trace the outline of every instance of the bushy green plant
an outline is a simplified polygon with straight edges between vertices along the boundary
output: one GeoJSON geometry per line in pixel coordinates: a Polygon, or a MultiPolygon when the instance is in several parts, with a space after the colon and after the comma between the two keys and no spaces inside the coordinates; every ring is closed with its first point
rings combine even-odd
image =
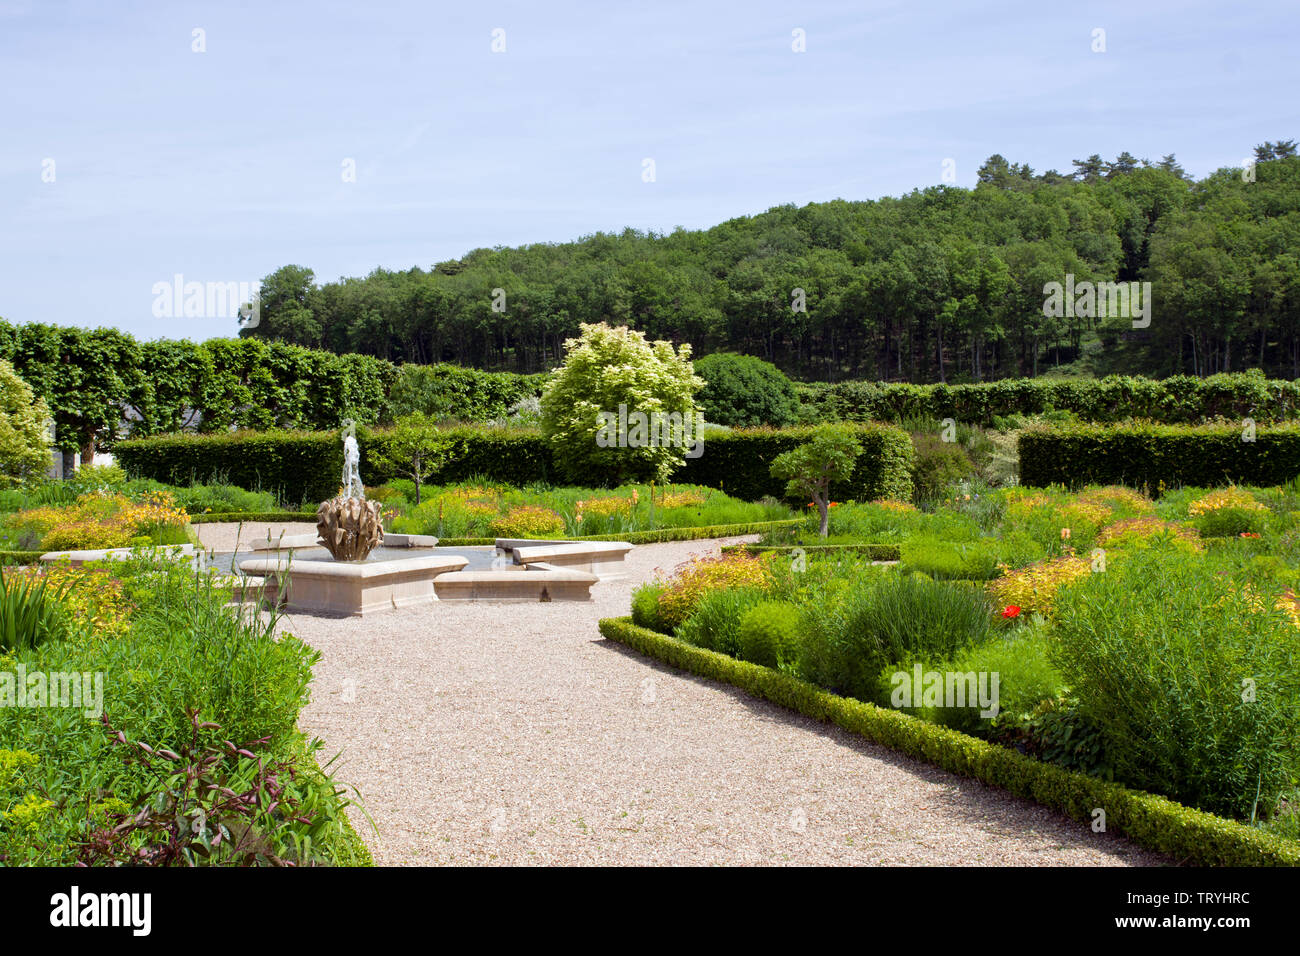
{"type": "Polygon", "coordinates": [[[731,353],[714,353],[694,362],[694,372],[706,382],[700,392],[699,401],[707,421],[730,426],[750,426],[761,425],[782,426],[795,423],[798,410],[798,397],[792,382],[772,364],[754,356],[731,353]]]}
{"type": "Polygon", "coordinates": [[[632,593],[631,612],[633,622],[640,626],[665,634],[673,634],[673,627],[664,620],[659,610],[659,597],[664,585],[656,580],[639,585],[632,593]]]}
{"type": "Polygon", "coordinates": [[[950,542],[931,537],[919,537],[904,541],[901,547],[901,566],[904,571],[924,573],[936,579],[989,580],[997,575],[1002,553],[1001,543],[993,539],[984,539],[968,542],[950,542]]]}
{"type": "Polygon", "coordinates": [[[963,585],[932,580],[920,574],[902,576],[891,574],[864,578],[835,601],[805,609],[798,672],[807,679],[829,689],[867,701],[888,705],[890,689],[879,680],[882,672],[889,665],[926,658],[947,659],[963,647],[986,640],[992,627],[993,611],[984,593],[963,585]]]}
{"type": "Polygon", "coordinates": [[[41,476],[52,464],[49,431],[49,424],[52,419],[51,412],[44,399],[35,396],[30,386],[18,376],[9,362],[0,360],[0,486],[23,484],[41,476]]]}
{"type": "Polygon", "coordinates": [[[739,630],[741,622],[747,611],[763,600],[764,593],[761,589],[741,587],[711,590],[703,594],[688,618],[677,628],[676,636],[690,644],[733,656],[740,656],[739,630]]]}
{"type": "Polygon", "coordinates": [[[1224,507],[1208,511],[1192,519],[1192,524],[1203,537],[1209,538],[1238,536],[1244,533],[1259,533],[1265,530],[1267,511],[1229,507],[1224,507]]]}
{"type": "Polygon", "coordinates": [[[774,601],[762,601],[749,609],[740,620],[737,632],[738,653],[742,659],[765,666],[783,668],[792,666],[797,659],[799,646],[800,612],[791,604],[774,601]]]}
{"type": "Polygon", "coordinates": [[[677,349],[667,342],[648,343],[643,333],[624,327],[614,328],[602,323],[581,325],[582,337],[566,342],[566,359],[545,385],[541,402],[543,432],[551,443],[558,464],[571,480],[589,480],[594,476],[607,476],[613,485],[630,478],[664,481],[685,462],[691,444],[686,440],[699,425],[695,394],[704,382],[693,373],[688,343],[677,349]],[[676,432],[653,434],[655,421],[676,423],[676,432]]]}
{"type": "Polygon", "coordinates": [[[939,435],[928,433],[912,434],[914,450],[912,473],[915,501],[928,502],[943,498],[954,484],[972,479],[976,473],[975,465],[962,445],[956,442],[944,442],[939,435]]]}
{"type": "Polygon", "coordinates": [[[997,714],[988,718],[981,716],[979,707],[920,707],[919,712],[922,717],[978,737],[991,737],[1000,729],[1020,726],[1031,719],[1042,701],[1055,701],[1064,691],[1063,679],[1049,659],[1049,643],[1042,627],[1021,627],[961,651],[948,662],[925,663],[925,668],[951,672],[997,675],[997,714]]]}
{"type": "Polygon", "coordinates": [[[1082,713],[1103,729],[1107,751],[1121,779],[1201,808],[1238,817],[1249,817],[1258,809],[1267,814],[1300,769],[1295,743],[1300,733],[1300,672],[1295,662],[1298,629],[1278,607],[1279,589],[1266,582],[1246,584],[1225,573],[1209,558],[1166,549],[1133,551],[1123,562],[1112,562],[1107,573],[1092,575],[1058,595],[1053,658],[1079,702],[1082,713]]]}

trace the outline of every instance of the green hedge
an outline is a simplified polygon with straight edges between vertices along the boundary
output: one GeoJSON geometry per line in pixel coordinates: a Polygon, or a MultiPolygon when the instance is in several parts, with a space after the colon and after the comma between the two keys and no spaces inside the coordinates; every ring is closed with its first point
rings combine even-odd
{"type": "Polygon", "coordinates": [[[1284,421],[1300,417],[1300,381],[1266,379],[1258,370],[1205,377],[1177,376],[1159,380],[1135,376],[1110,376],[1099,379],[1011,379],[988,383],[957,385],[922,385],[870,382],[799,385],[806,419],[821,421],[894,421],[914,417],[951,418],[964,423],[990,425],[994,416],[1041,413],[1049,409],[1072,411],[1085,421],[1106,423],[1140,418],[1165,423],[1197,423],[1218,417],[1233,418],[1251,417],[1258,422],[1284,421]]]}
{"type": "Polygon", "coordinates": [[[114,449],[115,459],[131,477],[147,478],[170,484],[187,485],[193,482],[221,482],[252,490],[272,491],[288,502],[320,502],[336,495],[342,482],[342,445],[338,432],[271,431],[239,432],[211,435],[177,434],[119,442],[114,449]]]}
{"type": "Polygon", "coordinates": [[[0,550],[0,566],[9,565],[26,565],[38,563],[41,555],[48,552],[42,551],[0,550]]]}
{"type": "Polygon", "coordinates": [[[1300,475],[1300,426],[1285,425],[1256,428],[1253,441],[1244,441],[1241,425],[1166,426],[1158,425],[1099,426],[1081,425],[1027,429],[1019,438],[1020,480],[1023,485],[1042,487],[1057,483],[1072,487],[1093,483],[1145,486],[1157,494],[1162,481],[1166,487],[1189,486],[1210,487],[1236,483],[1258,486],[1276,486],[1300,475]]]}
{"type": "MultiPolygon", "coordinates": [[[[318,502],[336,494],[342,479],[342,446],[338,432],[266,431],[205,435],[172,435],[119,442],[114,451],[117,460],[130,475],[176,484],[217,479],[245,488],[272,490],[289,502],[318,502]]],[[[743,500],[783,496],[783,482],[770,477],[767,464],[778,455],[811,438],[812,428],[738,430],[706,437],[702,457],[691,460],[673,476],[673,481],[715,487],[743,500]]],[[[450,462],[433,478],[437,484],[483,478],[519,486],[560,481],[549,442],[538,431],[463,427],[441,431],[454,443],[450,462]]],[[[850,482],[831,488],[832,496],[842,501],[910,497],[911,441],[905,433],[891,426],[868,424],[855,429],[864,449],[850,482]]],[[[375,464],[375,451],[388,439],[385,432],[362,429],[357,432],[363,479],[377,485],[398,475],[375,464]]]]}
{"type": "MultiPolygon", "coordinates": [[[[744,429],[705,435],[703,453],[699,458],[690,460],[673,477],[674,481],[719,488],[734,497],[751,501],[767,496],[784,498],[784,482],[770,476],[769,465],[777,456],[810,440],[815,429],[808,426],[781,429],[744,429]]],[[[874,423],[857,424],[854,430],[863,450],[849,481],[831,486],[830,493],[833,500],[867,501],[881,498],[910,500],[912,489],[911,475],[912,447],[909,436],[896,427],[874,423]]]]}
{"type": "Polygon", "coordinates": [[[1061,812],[1080,822],[1091,823],[1095,807],[1105,810],[1107,829],[1122,833],[1135,842],[1189,864],[1235,866],[1300,865],[1300,845],[1265,832],[1158,797],[1044,763],[1011,750],[905,714],[827,692],[787,674],[696,647],[631,623],[629,618],[603,619],[598,626],[603,636],[677,668],[738,687],[753,696],[787,707],[814,719],[829,722],[875,742],[958,775],[974,778],[1061,812]]]}

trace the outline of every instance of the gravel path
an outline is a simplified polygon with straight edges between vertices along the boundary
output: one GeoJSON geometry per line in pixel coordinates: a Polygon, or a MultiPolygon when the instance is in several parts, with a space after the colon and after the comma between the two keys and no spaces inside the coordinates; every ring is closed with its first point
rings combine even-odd
{"type": "Polygon", "coordinates": [[[204,548],[220,552],[247,551],[251,543],[286,536],[307,534],[317,530],[314,522],[249,522],[241,524],[234,522],[199,523],[192,526],[204,548]]]}
{"type": "Polygon", "coordinates": [[[679,673],[599,637],[597,619],[626,614],[633,585],[717,545],[713,541],[641,546],[629,555],[630,580],[597,585],[593,604],[446,603],[345,621],[289,615],[283,625],[321,651],[311,703],[302,714],[301,727],[327,741],[326,757],[342,750],[338,778],[358,787],[378,832],[356,811],[352,818],[380,864],[856,864],[1133,865],[1166,863],[1164,858],[1003,792],[941,771],[721,685],[679,673]]]}

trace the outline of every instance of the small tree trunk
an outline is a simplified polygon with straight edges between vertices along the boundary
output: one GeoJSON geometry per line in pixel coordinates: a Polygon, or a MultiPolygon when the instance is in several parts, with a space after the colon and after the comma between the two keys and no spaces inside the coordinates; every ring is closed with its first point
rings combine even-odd
{"type": "Polygon", "coordinates": [[[95,441],[92,436],[83,446],[81,450],[81,465],[86,466],[94,465],[95,445],[95,441]]]}
{"type": "Polygon", "coordinates": [[[824,538],[828,536],[828,521],[829,517],[828,498],[820,494],[814,496],[814,501],[820,513],[820,520],[819,535],[824,538]]]}

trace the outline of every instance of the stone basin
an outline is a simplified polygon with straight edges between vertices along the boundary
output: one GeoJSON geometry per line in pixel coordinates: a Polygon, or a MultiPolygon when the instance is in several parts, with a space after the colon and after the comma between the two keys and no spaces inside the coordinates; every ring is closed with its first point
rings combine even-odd
{"type": "Polygon", "coordinates": [[[385,557],[378,548],[367,560],[358,562],[337,562],[323,549],[302,552],[278,552],[272,557],[247,558],[237,564],[242,574],[263,579],[262,594],[269,602],[281,604],[287,611],[337,616],[364,616],[378,611],[432,602],[438,600],[433,583],[438,574],[463,570],[470,561],[465,556],[434,549],[397,558],[385,557]]]}

